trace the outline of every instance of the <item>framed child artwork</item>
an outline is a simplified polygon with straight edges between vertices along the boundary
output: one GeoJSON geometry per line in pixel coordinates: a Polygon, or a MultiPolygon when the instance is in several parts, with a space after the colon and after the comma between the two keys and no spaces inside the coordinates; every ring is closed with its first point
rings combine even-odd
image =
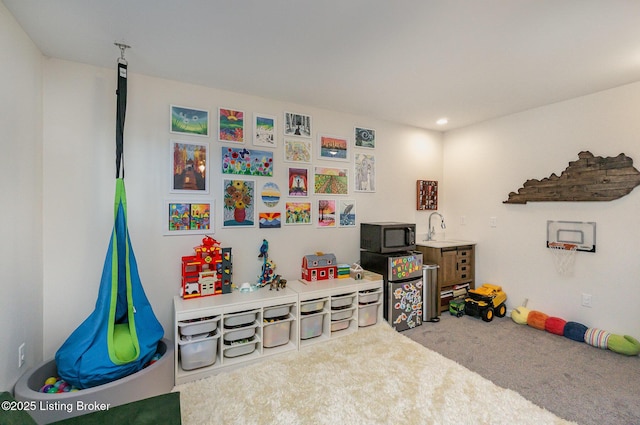
{"type": "Polygon", "coordinates": [[[226,142],[233,142],[244,143],[244,112],[228,108],[218,108],[218,123],[219,141],[226,142]]]}
{"type": "Polygon", "coordinates": [[[308,138],[312,138],[312,131],[311,116],[296,113],[286,112],[284,114],[284,136],[292,136],[308,138]]]}
{"type": "Polygon", "coordinates": [[[286,202],[285,207],[285,225],[298,225],[311,224],[311,202],[286,202]]]}
{"type": "Polygon", "coordinates": [[[170,193],[209,194],[209,189],[208,177],[209,175],[209,145],[206,143],[201,143],[172,140],[170,142],[170,162],[171,178],[170,193]]]}
{"type": "Polygon", "coordinates": [[[314,167],[314,194],[335,195],[348,195],[348,170],[344,168],[314,167]]]}
{"type": "Polygon", "coordinates": [[[365,128],[356,126],[354,129],[355,147],[362,148],[369,148],[371,149],[375,148],[376,138],[376,134],[374,129],[365,128]]]}
{"type": "Polygon", "coordinates": [[[170,133],[183,134],[208,137],[209,135],[209,111],[201,109],[172,105],[170,105],[170,133]]]}
{"type": "Polygon", "coordinates": [[[317,202],[317,206],[316,215],[317,219],[316,223],[318,227],[323,228],[336,228],[336,200],[330,199],[319,199],[317,202]]]}
{"type": "Polygon", "coordinates": [[[253,145],[273,148],[277,148],[277,122],[275,116],[259,113],[254,113],[253,132],[253,145]]]}
{"type": "Polygon", "coordinates": [[[312,145],[311,141],[299,139],[285,138],[283,142],[284,144],[284,161],[287,162],[303,163],[310,164],[312,159],[312,145]]]}
{"type": "Polygon", "coordinates": [[[305,167],[288,167],[288,196],[293,197],[307,197],[308,195],[309,169],[305,167]]]}
{"type": "Polygon", "coordinates": [[[318,136],[318,151],[320,159],[343,161],[349,161],[349,140],[343,137],[326,135],[322,134],[318,136]]]}
{"type": "Polygon", "coordinates": [[[223,227],[253,227],[255,224],[255,180],[231,179],[223,179],[223,186],[224,201],[223,212],[223,227]]]}
{"type": "Polygon", "coordinates": [[[376,180],[375,157],[373,154],[361,153],[355,153],[354,164],[354,190],[357,192],[376,192],[376,180]]]}
{"type": "Polygon", "coordinates": [[[356,201],[352,199],[347,200],[339,199],[338,202],[339,227],[356,227],[356,201]]]}
{"type": "Polygon", "coordinates": [[[213,201],[191,201],[182,200],[178,201],[166,201],[165,206],[164,235],[208,234],[214,234],[213,201]]]}

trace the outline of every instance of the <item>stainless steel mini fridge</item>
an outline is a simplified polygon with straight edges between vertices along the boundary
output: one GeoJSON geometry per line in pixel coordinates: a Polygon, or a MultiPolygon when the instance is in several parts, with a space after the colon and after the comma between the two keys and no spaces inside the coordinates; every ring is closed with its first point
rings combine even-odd
{"type": "Polygon", "coordinates": [[[401,331],[421,325],[423,320],[423,254],[416,251],[405,251],[385,254],[366,251],[360,251],[361,266],[365,269],[373,271],[382,275],[384,280],[384,317],[395,330],[401,331]]]}

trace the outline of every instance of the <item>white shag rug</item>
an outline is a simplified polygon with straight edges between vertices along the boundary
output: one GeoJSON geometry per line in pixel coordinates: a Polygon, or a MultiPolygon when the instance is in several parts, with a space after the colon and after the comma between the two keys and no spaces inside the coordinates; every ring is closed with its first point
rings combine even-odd
{"type": "Polygon", "coordinates": [[[355,333],[289,353],[267,359],[261,362],[175,387],[173,391],[180,391],[182,417],[184,425],[225,424],[276,424],[280,425],[319,424],[335,425],[340,424],[466,424],[511,425],[572,424],[537,406],[513,391],[501,388],[477,374],[397,333],[386,322],[378,325],[361,329],[355,333]]]}

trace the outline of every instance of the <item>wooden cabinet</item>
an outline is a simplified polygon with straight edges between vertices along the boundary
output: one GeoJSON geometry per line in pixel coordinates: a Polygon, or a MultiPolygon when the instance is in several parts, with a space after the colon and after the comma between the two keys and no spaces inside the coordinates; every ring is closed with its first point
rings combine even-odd
{"type": "Polygon", "coordinates": [[[474,261],[475,253],[473,244],[461,245],[439,247],[435,247],[418,245],[416,249],[423,253],[423,260],[425,264],[436,264],[439,266],[437,279],[438,285],[440,311],[446,311],[448,308],[448,302],[453,296],[453,290],[467,285],[469,290],[475,288],[474,271],[474,261]]]}

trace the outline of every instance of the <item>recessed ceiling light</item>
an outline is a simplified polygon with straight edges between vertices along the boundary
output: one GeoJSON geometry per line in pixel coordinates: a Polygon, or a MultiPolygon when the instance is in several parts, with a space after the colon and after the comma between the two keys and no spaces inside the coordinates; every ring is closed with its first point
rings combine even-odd
{"type": "Polygon", "coordinates": [[[444,125],[448,123],[448,119],[446,118],[441,118],[436,121],[437,126],[438,125],[444,125]]]}

